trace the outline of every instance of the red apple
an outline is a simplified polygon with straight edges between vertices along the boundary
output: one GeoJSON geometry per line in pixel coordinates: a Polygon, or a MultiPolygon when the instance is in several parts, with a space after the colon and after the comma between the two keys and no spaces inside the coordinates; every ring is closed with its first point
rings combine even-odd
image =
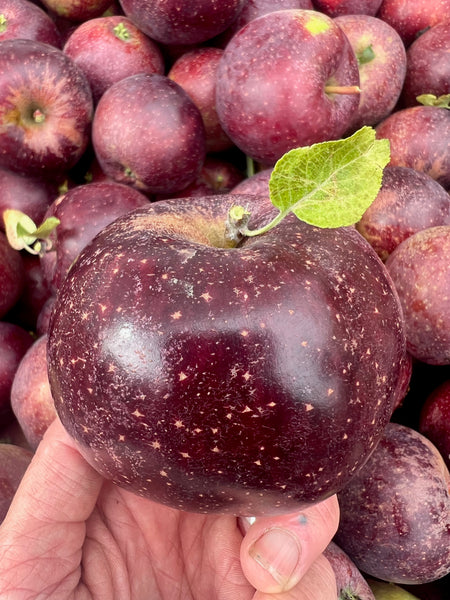
{"type": "Polygon", "coordinates": [[[412,106],[417,104],[417,96],[424,94],[431,94],[437,97],[443,95],[450,94],[450,62],[449,58],[450,36],[450,20],[438,23],[420,35],[409,47],[407,51],[407,69],[401,97],[402,106],[412,106]]]}
{"type": "Polygon", "coordinates": [[[206,152],[219,152],[231,148],[234,144],[225,133],[218,118],[216,107],[216,86],[218,65],[223,53],[223,49],[212,47],[199,47],[183,54],[175,61],[168,73],[168,77],[180,85],[188,94],[200,111],[205,128],[206,138],[206,152]]]}
{"type": "Polygon", "coordinates": [[[348,555],[332,540],[323,553],[331,565],[335,575],[338,595],[337,600],[377,600],[362,573],[348,555]]]}
{"type": "Polygon", "coordinates": [[[352,133],[364,125],[375,125],[390,114],[394,109],[401,93],[406,71],[406,53],[404,45],[398,33],[389,25],[380,19],[369,15],[359,14],[349,15],[336,17],[335,21],[344,32],[349,40],[358,60],[361,93],[358,107],[352,117],[347,133],[352,133]]]}
{"type": "Polygon", "coordinates": [[[28,0],[0,0],[0,41],[17,38],[26,39],[31,39],[46,43],[59,48],[62,46],[61,36],[55,23],[47,13],[39,6],[28,0]]]}
{"type": "Polygon", "coordinates": [[[34,341],[22,358],[19,364],[14,377],[11,390],[11,406],[14,414],[20,426],[31,449],[36,449],[48,427],[56,417],[56,413],[47,375],[47,335],[45,334],[34,341]]]}
{"type": "Polygon", "coordinates": [[[148,194],[160,193],[167,194],[178,192],[194,181],[199,174],[205,158],[205,130],[200,112],[182,87],[164,75],[137,74],[115,83],[105,92],[98,103],[93,122],[92,137],[95,154],[104,173],[116,181],[130,185],[148,194]]]}
{"type": "Polygon", "coordinates": [[[435,180],[427,174],[408,167],[396,166],[386,166],[383,173],[382,185],[378,194],[374,201],[365,212],[356,227],[374,248],[384,262],[392,251],[404,240],[411,235],[423,229],[439,225],[450,225],[450,197],[447,191],[435,180]]]}
{"type": "Polygon", "coordinates": [[[313,3],[316,9],[333,18],[344,15],[364,15],[375,16],[381,4],[382,0],[313,0],[313,3]]]}
{"type": "Polygon", "coordinates": [[[2,319],[18,300],[24,287],[25,281],[25,272],[21,254],[10,246],[5,234],[0,230],[0,319],[2,319]]]}
{"type": "Polygon", "coordinates": [[[234,36],[225,49],[217,71],[216,108],[223,128],[238,148],[258,162],[270,166],[290,149],[340,137],[348,127],[353,113],[358,107],[359,93],[348,93],[347,85],[354,92],[359,83],[358,67],[355,55],[344,33],[332,19],[318,12],[309,10],[284,10],[266,14],[250,22],[234,36]]]}
{"type": "Polygon", "coordinates": [[[449,308],[450,286],[449,268],[450,262],[450,224],[428,228],[415,233],[400,243],[390,255],[385,263],[399,296],[405,320],[407,347],[412,356],[419,360],[429,364],[444,365],[450,364],[450,312],[449,308]]]}
{"type": "Polygon", "coordinates": [[[177,0],[120,0],[120,4],[125,14],[149,37],[164,44],[196,44],[207,41],[225,30],[235,19],[244,5],[246,0],[223,0],[219,3],[208,0],[190,0],[184,3],[177,0]]]}
{"type": "Polygon", "coordinates": [[[79,160],[88,144],[93,110],[92,94],[85,76],[72,60],[59,49],[43,43],[31,40],[15,39],[0,43],[0,62],[2,66],[0,73],[0,166],[28,175],[53,176],[69,169],[79,160]]]}
{"type": "Polygon", "coordinates": [[[140,73],[157,73],[163,75],[165,70],[162,53],[158,45],[144,34],[134,23],[124,16],[110,16],[90,19],[79,25],[69,36],[62,50],[83,70],[90,84],[94,100],[96,104],[104,91],[114,83],[126,77],[140,73]]]}
{"type": "Polygon", "coordinates": [[[0,445],[0,524],[2,523],[8,511],[13,498],[25,472],[33,456],[32,451],[16,445],[4,443],[0,445]]]}
{"type": "Polygon", "coordinates": [[[441,453],[449,469],[450,469],[450,379],[447,379],[433,390],[427,397],[420,414],[419,430],[424,435],[436,446],[441,453]]]}
{"type": "Polygon", "coordinates": [[[264,195],[269,199],[270,196],[269,191],[269,182],[273,169],[271,168],[267,168],[256,172],[239,183],[232,189],[232,194],[251,194],[264,195]]]}
{"type": "Polygon", "coordinates": [[[58,291],[49,328],[49,379],[57,413],[89,462],[108,479],[136,493],[183,510],[251,515],[292,511],[329,496],[348,482],[374,449],[390,417],[403,383],[402,363],[405,347],[401,309],[389,276],[371,247],[354,228],[318,229],[289,216],[270,232],[234,243],[226,235],[229,208],[237,202],[252,212],[251,228],[264,224],[277,212],[264,196],[223,194],[198,198],[160,200],[126,215],[104,228],[82,252],[58,291]]]}
{"type": "Polygon", "coordinates": [[[111,0],[41,0],[42,4],[52,13],[70,21],[86,21],[93,18],[98,17],[106,11],[112,2],[111,0]]]}
{"type": "Polygon", "coordinates": [[[391,165],[411,167],[426,173],[435,179],[446,189],[450,189],[450,154],[448,150],[450,142],[450,111],[443,108],[428,106],[415,106],[393,112],[376,126],[377,138],[389,138],[391,150],[391,165]]]}
{"type": "Polygon", "coordinates": [[[423,32],[430,27],[440,22],[447,20],[450,14],[450,0],[416,0],[412,1],[404,0],[383,0],[378,11],[377,16],[388,23],[395,28],[407,47],[423,32]]]}

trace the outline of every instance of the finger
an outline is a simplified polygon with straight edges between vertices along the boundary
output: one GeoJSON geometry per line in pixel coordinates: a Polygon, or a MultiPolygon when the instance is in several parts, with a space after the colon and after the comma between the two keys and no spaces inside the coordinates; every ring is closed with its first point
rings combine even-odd
{"type": "Polygon", "coordinates": [[[329,562],[324,555],[320,555],[307,571],[298,584],[288,591],[274,594],[267,594],[263,592],[256,592],[254,596],[253,600],[335,600],[338,596],[334,572],[329,562]]]}
{"type": "Polygon", "coordinates": [[[245,534],[241,547],[241,562],[242,568],[249,582],[259,591],[273,594],[290,590],[299,582],[326,547],[336,532],[339,520],[339,509],[336,495],[326,500],[297,513],[273,517],[257,518],[245,534]]]}

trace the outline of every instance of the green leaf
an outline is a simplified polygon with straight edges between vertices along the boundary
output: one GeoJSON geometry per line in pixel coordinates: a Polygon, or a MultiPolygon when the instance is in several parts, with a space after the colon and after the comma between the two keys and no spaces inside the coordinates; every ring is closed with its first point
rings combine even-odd
{"type": "Polygon", "coordinates": [[[388,139],[376,139],[373,127],[364,126],[349,137],[333,141],[328,141],[291,150],[281,157],[273,169],[269,183],[269,189],[272,202],[282,215],[292,212],[300,219],[312,225],[324,228],[331,228],[352,225],[358,221],[376,197],[381,186],[383,170],[390,160],[390,148],[388,139]]]}
{"type": "Polygon", "coordinates": [[[425,106],[432,106],[449,109],[450,107],[450,94],[445,94],[438,97],[433,94],[422,94],[418,96],[417,95],[416,99],[419,103],[425,106]]]}
{"type": "Polygon", "coordinates": [[[44,246],[41,242],[47,240],[53,230],[59,225],[60,221],[55,217],[48,217],[38,228],[31,218],[21,211],[14,209],[6,209],[3,213],[3,217],[7,239],[11,247],[16,250],[26,250],[32,254],[40,254],[48,246],[44,246]]]}

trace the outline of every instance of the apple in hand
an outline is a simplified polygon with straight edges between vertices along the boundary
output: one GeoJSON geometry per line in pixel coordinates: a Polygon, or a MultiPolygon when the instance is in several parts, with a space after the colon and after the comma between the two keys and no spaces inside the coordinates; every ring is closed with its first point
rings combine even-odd
{"type": "Polygon", "coordinates": [[[406,71],[406,53],[404,45],[398,33],[389,25],[380,19],[373,16],[362,14],[348,14],[334,19],[346,35],[356,55],[358,62],[361,93],[358,108],[354,113],[347,131],[349,133],[355,131],[364,125],[374,125],[390,114],[395,107],[401,93],[406,71]]]}
{"type": "Polygon", "coordinates": [[[332,540],[326,548],[323,553],[331,565],[336,579],[337,591],[338,592],[337,599],[340,600],[377,600],[376,599],[365,578],[348,555],[332,540]]]}
{"type": "Polygon", "coordinates": [[[428,396],[420,412],[419,431],[429,439],[438,449],[441,453],[449,469],[450,469],[450,378],[435,388],[428,396]]]}
{"type": "Polygon", "coordinates": [[[450,312],[449,308],[450,286],[449,268],[450,262],[450,225],[442,225],[424,229],[412,235],[399,244],[386,261],[386,267],[393,281],[401,303],[405,320],[405,327],[408,350],[413,357],[428,364],[443,365],[450,365],[450,312]]]}
{"type": "Polygon", "coordinates": [[[14,444],[0,443],[0,526],[3,521],[9,509],[11,503],[24,474],[30,463],[33,456],[32,451],[14,444]]]}
{"type": "Polygon", "coordinates": [[[181,86],[164,75],[137,74],[117,82],[107,89],[100,99],[95,112],[92,128],[92,141],[96,157],[101,168],[107,176],[120,183],[128,184],[147,194],[168,193],[178,192],[194,181],[199,174],[205,158],[205,131],[201,113],[181,86]]]}
{"type": "Polygon", "coordinates": [[[269,167],[290,149],[340,137],[347,129],[359,102],[359,75],[356,57],[347,37],[332,19],[316,11],[293,9],[272,12],[253,20],[235,34],[226,47],[217,71],[216,108],[222,127],[238,148],[258,162],[269,167]]]}
{"type": "Polygon", "coordinates": [[[450,573],[450,474],[439,451],[426,437],[410,427],[390,422],[376,448],[364,466],[338,494],[340,509],[340,522],[335,541],[366,575],[400,584],[421,584],[441,578],[450,573]]]}
{"type": "Polygon", "coordinates": [[[165,70],[162,53],[158,45],[141,31],[134,23],[124,16],[107,16],[88,20],[80,24],[70,35],[64,45],[63,50],[84,72],[88,80],[96,103],[107,88],[117,81],[139,73],[157,73],[163,75],[165,70]]]}
{"type": "Polygon", "coordinates": [[[35,40],[14,39],[0,42],[0,62],[2,66],[0,73],[0,166],[28,175],[53,177],[72,168],[86,149],[89,140],[93,109],[92,94],[88,83],[83,73],[68,56],[59,49],[35,40]]]}
{"type": "Polygon", "coordinates": [[[18,38],[35,40],[61,48],[62,42],[60,33],[55,23],[46,11],[35,3],[28,0],[3,0],[0,4],[0,41],[18,38]]]}

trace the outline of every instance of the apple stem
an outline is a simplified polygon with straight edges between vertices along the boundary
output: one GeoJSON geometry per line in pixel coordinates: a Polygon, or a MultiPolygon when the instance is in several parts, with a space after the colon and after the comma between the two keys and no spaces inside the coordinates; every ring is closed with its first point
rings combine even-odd
{"type": "Polygon", "coordinates": [[[356,85],[343,86],[337,85],[326,85],[325,88],[325,93],[330,94],[338,94],[342,95],[349,94],[357,94],[361,93],[360,87],[356,85]]]}
{"type": "Polygon", "coordinates": [[[130,38],[130,34],[128,30],[123,22],[120,22],[118,25],[113,28],[113,31],[117,38],[121,40],[126,41],[130,38]]]}
{"type": "Polygon", "coordinates": [[[35,109],[33,113],[33,119],[35,123],[40,123],[44,122],[45,118],[45,114],[39,109],[35,109]]]}
{"type": "Polygon", "coordinates": [[[253,230],[249,229],[248,226],[251,214],[247,209],[239,205],[233,205],[228,214],[228,218],[226,230],[226,237],[237,244],[244,237],[254,237],[265,233],[275,227],[278,223],[282,221],[289,211],[284,212],[280,211],[274,218],[261,228],[253,230]]]}

